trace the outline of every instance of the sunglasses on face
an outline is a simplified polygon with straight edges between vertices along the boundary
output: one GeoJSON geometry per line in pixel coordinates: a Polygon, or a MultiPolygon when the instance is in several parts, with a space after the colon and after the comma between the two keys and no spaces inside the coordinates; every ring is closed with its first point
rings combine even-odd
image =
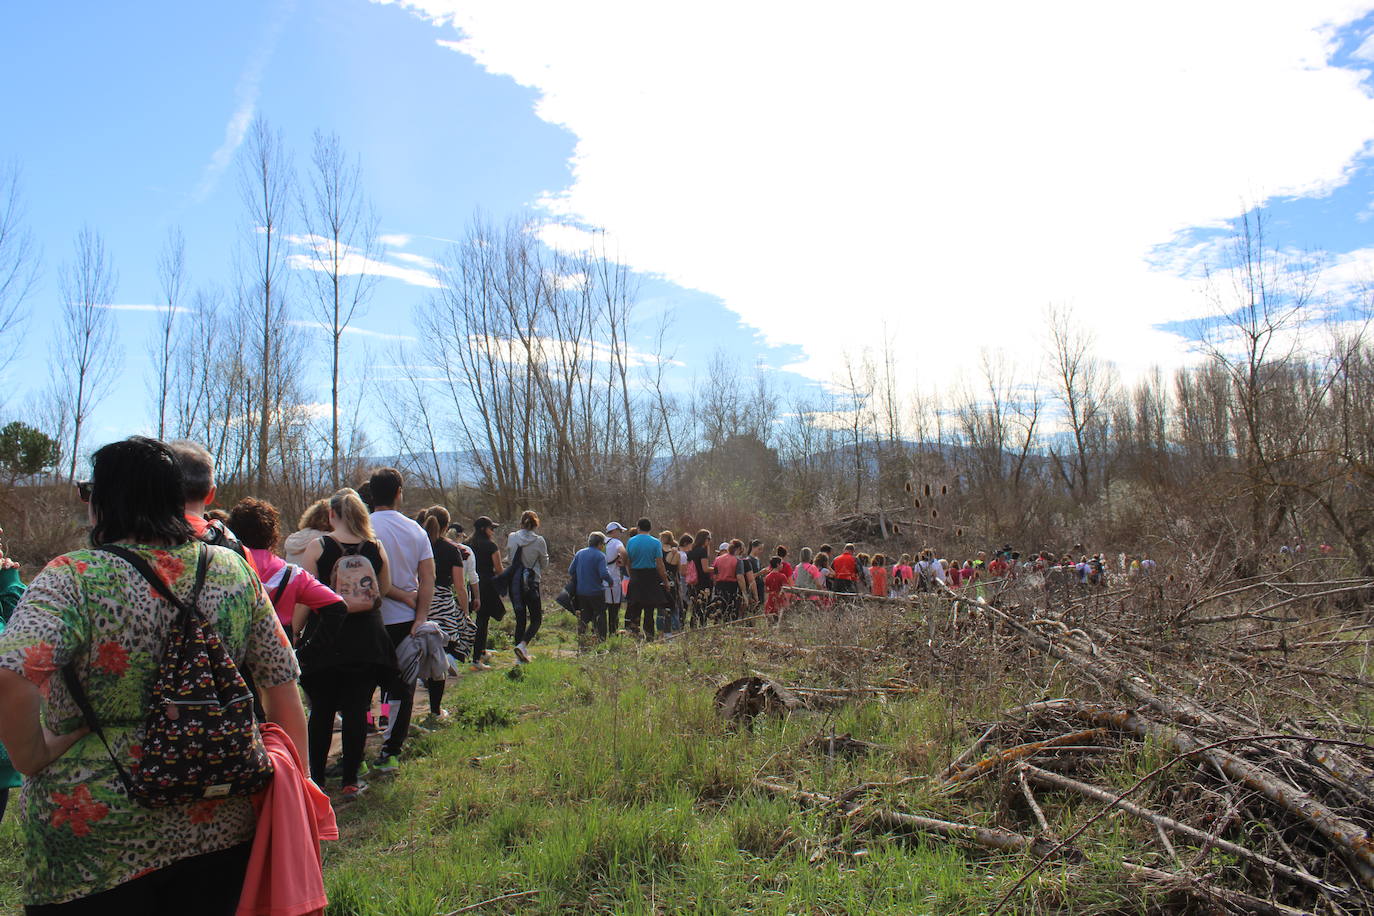
{"type": "Polygon", "coordinates": [[[89,480],[85,480],[76,482],[77,492],[80,499],[83,503],[88,503],[92,500],[93,482],[89,480]]]}

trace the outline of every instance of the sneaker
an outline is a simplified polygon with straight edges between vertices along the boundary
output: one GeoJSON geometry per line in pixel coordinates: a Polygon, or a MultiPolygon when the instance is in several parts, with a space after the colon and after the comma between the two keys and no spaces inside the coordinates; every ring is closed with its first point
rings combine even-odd
{"type": "Polygon", "coordinates": [[[342,788],[340,798],[340,802],[350,802],[355,800],[368,789],[368,784],[360,780],[357,784],[347,785],[342,788]]]}
{"type": "Polygon", "coordinates": [[[517,659],[521,663],[528,663],[531,661],[531,657],[523,645],[516,645],[514,648],[514,653],[517,659]]]}
{"type": "Polygon", "coordinates": [[[397,755],[387,755],[383,754],[378,756],[372,768],[378,773],[384,774],[396,772],[399,768],[399,760],[397,755]]]}
{"type": "Polygon", "coordinates": [[[449,724],[450,714],[447,710],[441,709],[439,713],[432,713],[428,714],[422,719],[420,724],[427,729],[431,731],[441,728],[449,724]]]}
{"type": "Polygon", "coordinates": [[[361,777],[365,776],[371,773],[372,767],[364,760],[359,763],[358,776],[361,777]]]}
{"type": "Polygon", "coordinates": [[[333,779],[340,778],[342,774],[342,768],[340,763],[336,761],[335,763],[330,764],[327,766],[324,774],[326,779],[333,779]]]}
{"type": "Polygon", "coordinates": [[[481,661],[473,663],[470,667],[472,672],[478,672],[491,670],[493,666],[481,661]]]}

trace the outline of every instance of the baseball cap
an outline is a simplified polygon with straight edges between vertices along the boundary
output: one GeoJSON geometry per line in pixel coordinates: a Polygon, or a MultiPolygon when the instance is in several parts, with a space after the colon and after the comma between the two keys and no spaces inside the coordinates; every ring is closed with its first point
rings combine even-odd
{"type": "Polygon", "coordinates": [[[622,531],[626,530],[621,524],[615,521],[612,521],[607,524],[605,528],[606,531],[622,531]]]}
{"type": "Polygon", "coordinates": [[[731,543],[727,542],[723,542],[717,547],[718,551],[725,551],[729,549],[731,543]]]}

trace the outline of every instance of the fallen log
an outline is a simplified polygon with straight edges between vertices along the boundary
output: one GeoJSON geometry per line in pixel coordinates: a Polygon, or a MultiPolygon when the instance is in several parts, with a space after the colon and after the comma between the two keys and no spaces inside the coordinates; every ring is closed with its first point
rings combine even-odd
{"type": "MultiPolygon", "coordinates": [[[[1196,757],[1209,763],[1230,778],[1261,795],[1271,803],[1306,823],[1329,841],[1334,849],[1344,855],[1365,885],[1374,888],[1374,843],[1359,824],[1342,817],[1298,787],[1250,761],[1208,744],[1172,726],[1147,720],[1128,710],[1075,703],[1072,713],[1085,721],[1118,729],[1172,748],[1181,756],[1196,757]]],[[[1292,741],[1294,737],[1285,735],[1239,737],[1231,740],[1233,744],[1261,740],[1292,741]]]]}
{"type": "Polygon", "coordinates": [[[1064,745],[1073,745],[1098,739],[1106,736],[1107,732],[1104,728],[1094,728],[1041,741],[1022,744],[995,753],[957,772],[943,780],[945,787],[953,787],[986,774],[996,768],[1034,755],[1040,751],[1064,745]]]}
{"type": "Polygon", "coordinates": [[[1346,896],[1345,889],[1329,884],[1306,872],[1227,840],[1152,811],[1121,798],[1117,794],[1023,762],[1018,767],[1019,772],[1039,784],[1073,792],[1096,801],[1104,802],[1151,823],[1160,828],[1204,843],[1262,866],[1294,882],[1301,883],[1335,896],[1346,896]]]}
{"type": "MultiPolygon", "coordinates": [[[[1056,846],[1045,839],[1031,837],[999,828],[990,828],[863,806],[843,799],[780,785],[761,779],[753,779],[750,784],[771,794],[820,807],[834,807],[845,817],[862,812],[868,815],[870,823],[889,829],[905,829],[934,835],[946,839],[1000,852],[1036,854],[1038,850],[1054,851],[1056,855],[1069,861],[1080,862],[1084,860],[1082,852],[1074,847],[1056,846]]],[[[1117,867],[1133,877],[1166,886],[1207,902],[1224,901],[1230,905],[1268,916],[1302,916],[1303,911],[1227,888],[1203,885],[1193,878],[1128,862],[1118,862],[1117,867]]]]}
{"type": "MultiPolygon", "coordinates": [[[[949,821],[865,806],[846,800],[776,784],[762,779],[753,779],[751,784],[768,792],[818,806],[835,806],[842,815],[848,816],[863,810],[873,822],[891,829],[909,829],[1001,852],[1045,854],[1053,845],[1042,839],[1029,837],[1003,829],[949,821]]],[[[1062,851],[1063,857],[1074,860],[1081,859],[1083,855],[1077,849],[1068,848],[1062,851]]]]}
{"type": "MultiPolygon", "coordinates": [[[[1220,748],[1213,748],[1174,727],[1148,721],[1128,711],[1100,709],[1088,718],[1095,723],[1134,733],[1168,745],[1183,755],[1198,755],[1231,778],[1258,792],[1272,803],[1306,822],[1329,840],[1334,848],[1343,854],[1366,887],[1374,889],[1374,843],[1359,824],[1341,816],[1292,783],[1220,748]]],[[[1140,679],[1123,673],[1099,659],[1058,644],[1024,626],[1013,615],[989,605],[985,606],[1033,645],[1115,686],[1129,697],[1179,721],[1223,723],[1223,719],[1187,700],[1168,701],[1147,688],[1140,679]]]]}
{"type": "MultiPolygon", "coordinates": [[[[1214,885],[1204,885],[1196,878],[1129,862],[1123,861],[1118,864],[1123,871],[1135,877],[1172,888],[1202,901],[1214,904],[1220,901],[1232,908],[1262,916],[1310,916],[1309,911],[1296,909],[1242,892],[1214,885]]],[[[997,913],[1001,905],[991,913],[997,913]]]]}
{"type": "Polygon", "coordinates": [[[995,723],[986,729],[982,735],[968,748],[959,755],[939,774],[938,779],[942,781],[946,779],[961,768],[982,750],[1001,727],[1001,723],[995,723]]]}

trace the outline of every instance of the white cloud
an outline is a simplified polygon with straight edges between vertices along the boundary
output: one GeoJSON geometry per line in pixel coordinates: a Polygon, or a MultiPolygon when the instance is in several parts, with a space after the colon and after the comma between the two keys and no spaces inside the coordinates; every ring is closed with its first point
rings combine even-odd
{"type": "Polygon", "coordinates": [[[268,63],[274,51],[285,23],[295,6],[294,0],[278,5],[274,14],[267,24],[261,40],[242,72],[235,90],[236,105],[226,125],[223,142],[213,153],[193,197],[197,201],[203,200],[214,188],[220,176],[230,163],[244,139],[255,114],[262,81],[268,63]]]}
{"type": "MultiPolygon", "coordinates": [[[[113,311],[164,313],[167,309],[166,305],[152,304],[103,304],[98,307],[113,311]]],[[[182,306],[174,306],[172,310],[174,314],[182,314],[191,313],[192,309],[182,306]]]]}
{"type": "MultiPolygon", "coordinates": [[[[408,335],[394,334],[366,329],[351,325],[344,329],[344,334],[382,340],[410,342],[414,342],[416,338],[408,335]]],[[[292,320],[287,324],[296,327],[327,332],[331,329],[327,324],[318,321],[298,320],[292,320]]]]}
{"type": "MultiPolygon", "coordinates": [[[[614,354],[609,345],[596,341],[582,340],[567,342],[537,335],[530,338],[529,347],[535,351],[536,361],[552,361],[562,349],[565,354],[564,363],[569,364],[575,361],[585,362],[610,363],[614,354]]],[[[473,349],[488,353],[496,360],[514,364],[524,364],[527,358],[525,343],[515,338],[485,337],[478,335],[470,335],[469,344],[473,349]]],[[[660,363],[660,357],[626,344],[622,344],[625,365],[632,368],[649,367],[660,363]]],[[[662,360],[668,365],[682,367],[682,363],[673,359],[662,360]]]]}
{"type": "Polygon", "coordinates": [[[377,237],[377,241],[388,248],[400,248],[408,246],[414,237],[404,234],[382,234],[377,237]]]}
{"type": "Polygon", "coordinates": [[[428,270],[436,268],[438,265],[434,259],[420,255],[402,252],[391,252],[390,257],[396,260],[415,265],[428,270]]]}
{"type": "MultiPolygon", "coordinates": [[[[872,342],[883,319],[902,344],[904,366],[924,383],[950,377],[980,344],[1039,357],[1041,313],[1049,302],[1073,305],[1126,376],[1189,358],[1182,341],[1151,326],[1197,316],[1208,307],[1195,281],[1157,268],[1158,247],[1189,227],[1212,225],[1275,196],[1324,194],[1341,185],[1374,138],[1374,105],[1356,72],[1328,66],[1335,28],[1374,7],[1370,0],[1124,4],[920,3],[807,4],[710,0],[685,6],[620,0],[592,5],[511,0],[375,0],[396,3],[460,34],[439,43],[540,92],[537,115],[576,134],[572,184],[542,202],[554,218],[609,231],[624,264],[718,296],[771,343],[798,344],[807,355],[795,368],[829,378],[842,350],[872,342]]],[[[540,237],[559,248],[586,244],[585,231],[546,226],[540,237]]]]}
{"type": "MultiPolygon", "coordinates": [[[[387,255],[414,263],[424,262],[424,267],[409,267],[365,257],[357,251],[346,247],[339,263],[339,273],[346,275],[369,275],[387,277],[398,280],[409,285],[435,289],[441,288],[442,284],[428,268],[433,266],[433,262],[423,257],[398,253],[387,255]]],[[[322,271],[326,270],[326,264],[310,254],[295,253],[288,256],[287,263],[292,269],[322,271]]],[[[286,240],[300,247],[311,248],[320,253],[328,252],[331,242],[323,237],[307,235],[289,235],[286,240]]]]}

